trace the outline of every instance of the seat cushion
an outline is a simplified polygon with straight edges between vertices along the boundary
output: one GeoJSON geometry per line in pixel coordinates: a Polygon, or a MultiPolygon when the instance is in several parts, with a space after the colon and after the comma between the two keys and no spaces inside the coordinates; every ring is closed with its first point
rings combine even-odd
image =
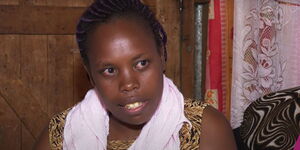
{"type": "Polygon", "coordinates": [[[241,137],[244,142],[248,147],[250,149],[260,150],[261,149],[285,149],[283,150],[293,149],[295,143],[297,138],[300,133],[300,86],[295,88],[289,89],[273,93],[268,94],[258,99],[250,105],[248,107],[245,111],[243,121],[240,127],[240,131],[241,137]]]}

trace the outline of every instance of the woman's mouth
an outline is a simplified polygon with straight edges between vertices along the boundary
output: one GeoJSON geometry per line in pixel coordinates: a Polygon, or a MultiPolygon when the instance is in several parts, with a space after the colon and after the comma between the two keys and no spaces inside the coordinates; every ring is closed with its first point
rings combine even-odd
{"type": "Polygon", "coordinates": [[[142,102],[136,102],[129,104],[125,105],[125,108],[131,110],[131,109],[135,109],[141,106],[142,104],[142,102]]]}
{"type": "Polygon", "coordinates": [[[146,104],[146,102],[133,102],[135,103],[126,104],[124,107],[126,111],[133,113],[134,112],[138,112],[142,110],[146,104]]]}

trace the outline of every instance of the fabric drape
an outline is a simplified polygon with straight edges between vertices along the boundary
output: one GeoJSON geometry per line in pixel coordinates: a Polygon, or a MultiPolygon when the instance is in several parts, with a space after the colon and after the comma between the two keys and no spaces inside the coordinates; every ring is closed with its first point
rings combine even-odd
{"type": "Polygon", "coordinates": [[[228,1],[224,0],[211,0],[210,3],[209,10],[208,33],[208,49],[206,55],[207,55],[206,66],[206,71],[205,87],[206,89],[205,100],[220,111],[226,114],[230,109],[226,107],[227,103],[230,103],[230,99],[227,98],[230,90],[228,87],[228,84],[232,84],[227,80],[229,79],[228,70],[230,62],[228,55],[229,53],[227,47],[226,35],[228,35],[227,24],[228,18],[226,10],[228,1]]]}
{"type": "MultiPolygon", "coordinates": [[[[129,150],[150,150],[154,149],[159,150],[175,150],[180,148],[179,132],[184,122],[188,122],[191,125],[187,118],[184,115],[184,99],[182,95],[178,90],[171,80],[164,76],[164,86],[161,101],[156,111],[150,120],[143,128],[140,134],[133,144],[130,146],[129,150]]],[[[96,150],[105,150],[107,147],[107,137],[109,134],[109,118],[105,109],[100,103],[101,99],[93,88],[86,95],[83,101],[77,105],[68,113],[64,130],[64,134],[63,149],[72,150],[83,150],[87,149],[96,150]]]]}
{"type": "Polygon", "coordinates": [[[300,1],[296,0],[234,0],[234,32],[233,55],[233,69],[231,101],[231,124],[233,128],[239,127],[243,117],[243,113],[250,103],[254,101],[258,98],[268,93],[297,86],[300,86],[300,69],[299,65],[300,55],[300,18],[300,1]]]}

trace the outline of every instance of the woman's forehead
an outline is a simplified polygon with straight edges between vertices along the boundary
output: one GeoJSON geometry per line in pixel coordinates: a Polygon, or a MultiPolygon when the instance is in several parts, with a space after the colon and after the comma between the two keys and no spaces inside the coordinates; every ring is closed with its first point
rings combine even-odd
{"type": "Polygon", "coordinates": [[[92,46],[109,46],[107,45],[116,46],[129,46],[129,44],[141,45],[155,45],[155,39],[153,33],[148,29],[144,26],[137,22],[129,20],[123,19],[119,19],[108,23],[99,25],[94,33],[91,38],[92,43],[91,41],[92,46]]]}
{"type": "Polygon", "coordinates": [[[157,53],[157,46],[153,34],[149,33],[144,27],[135,22],[130,21],[123,19],[100,25],[96,30],[94,34],[91,38],[91,51],[90,56],[95,58],[104,57],[113,57],[117,56],[121,58],[122,54],[126,55],[130,54],[143,53],[157,53]]]}

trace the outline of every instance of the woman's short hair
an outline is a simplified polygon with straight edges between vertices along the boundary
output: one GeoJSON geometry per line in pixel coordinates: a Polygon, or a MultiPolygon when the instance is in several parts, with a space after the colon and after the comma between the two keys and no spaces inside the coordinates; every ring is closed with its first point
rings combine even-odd
{"type": "Polygon", "coordinates": [[[81,17],[77,26],[76,38],[80,51],[81,56],[85,64],[88,65],[88,61],[87,52],[89,48],[88,45],[89,39],[89,35],[95,30],[98,25],[109,22],[112,18],[119,17],[133,17],[142,21],[148,26],[149,26],[153,33],[158,49],[162,48],[165,59],[167,59],[167,54],[166,49],[167,37],[165,32],[162,26],[156,18],[154,13],[148,7],[138,0],[95,0],[86,10],[81,17]]]}

